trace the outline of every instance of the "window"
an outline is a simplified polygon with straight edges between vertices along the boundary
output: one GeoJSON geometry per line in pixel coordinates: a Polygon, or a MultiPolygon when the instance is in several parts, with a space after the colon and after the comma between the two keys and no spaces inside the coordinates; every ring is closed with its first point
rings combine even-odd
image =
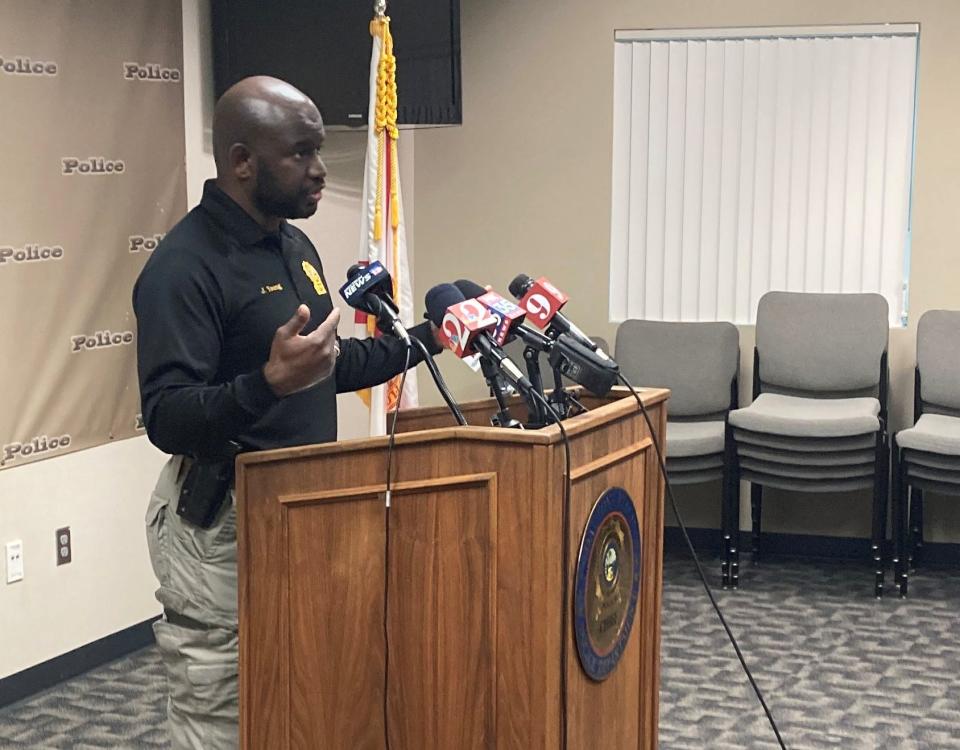
{"type": "Polygon", "coordinates": [[[719,320],[753,324],[759,298],[768,290],[882,293],[890,305],[891,325],[905,325],[910,233],[909,219],[914,137],[918,28],[917,24],[876,26],[617,32],[615,44],[615,66],[610,305],[610,319],[719,320]]]}

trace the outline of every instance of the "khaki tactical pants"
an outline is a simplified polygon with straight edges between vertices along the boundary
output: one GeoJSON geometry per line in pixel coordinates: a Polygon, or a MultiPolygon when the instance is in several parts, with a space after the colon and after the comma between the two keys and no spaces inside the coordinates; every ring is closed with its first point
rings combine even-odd
{"type": "Polygon", "coordinates": [[[233,492],[210,529],[202,529],[180,518],[176,512],[180,489],[186,475],[190,459],[173,455],[162,470],[146,513],[146,533],[153,568],[160,585],[155,595],[174,621],[165,616],[154,624],[156,640],[162,656],[168,681],[168,720],[173,750],[232,750],[238,747],[238,642],[236,546],[236,519],[233,492]]]}

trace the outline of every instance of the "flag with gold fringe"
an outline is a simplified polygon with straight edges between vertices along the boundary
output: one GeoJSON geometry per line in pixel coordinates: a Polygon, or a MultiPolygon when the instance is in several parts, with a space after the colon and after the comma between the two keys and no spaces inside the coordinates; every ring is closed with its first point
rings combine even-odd
{"type": "MultiPolygon", "coordinates": [[[[414,324],[411,278],[407,252],[399,174],[396,68],[389,18],[382,12],[383,4],[379,4],[378,11],[369,26],[373,42],[371,58],[367,148],[365,162],[361,227],[361,262],[381,261],[392,277],[394,298],[399,308],[401,320],[407,328],[414,324]]],[[[401,395],[399,376],[382,385],[359,392],[370,408],[370,435],[383,435],[386,429],[386,415],[398,407],[407,408],[417,405],[416,371],[410,370],[401,395]]],[[[373,317],[361,313],[355,318],[358,337],[379,335],[373,317]]]]}

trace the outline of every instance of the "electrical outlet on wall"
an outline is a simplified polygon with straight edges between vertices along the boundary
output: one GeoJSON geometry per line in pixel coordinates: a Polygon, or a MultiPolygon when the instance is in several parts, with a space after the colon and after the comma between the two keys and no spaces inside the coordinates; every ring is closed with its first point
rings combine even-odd
{"type": "Polygon", "coordinates": [[[24,575],[23,568],[23,545],[21,540],[15,540],[6,543],[6,567],[7,577],[6,579],[8,584],[22,580],[24,575]]]}
{"type": "Polygon", "coordinates": [[[70,527],[64,527],[56,530],[57,552],[57,566],[72,562],[72,541],[70,527]]]}

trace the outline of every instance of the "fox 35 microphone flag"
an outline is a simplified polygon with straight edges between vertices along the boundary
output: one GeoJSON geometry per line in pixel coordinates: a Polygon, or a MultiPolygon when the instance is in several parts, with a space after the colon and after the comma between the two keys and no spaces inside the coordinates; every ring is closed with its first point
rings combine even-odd
{"type": "MultiPolygon", "coordinates": [[[[391,275],[393,282],[393,295],[399,308],[401,322],[408,328],[414,324],[411,276],[407,253],[399,173],[396,68],[389,18],[379,13],[371,22],[372,49],[369,82],[368,132],[361,215],[360,262],[380,261],[391,275]]],[[[359,392],[370,408],[370,435],[385,434],[387,413],[400,406],[405,409],[417,405],[416,371],[410,370],[401,395],[399,375],[383,385],[359,392]]],[[[377,335],[374,318],[358,312],[355,318],[358,336],[377,335]]]]}

